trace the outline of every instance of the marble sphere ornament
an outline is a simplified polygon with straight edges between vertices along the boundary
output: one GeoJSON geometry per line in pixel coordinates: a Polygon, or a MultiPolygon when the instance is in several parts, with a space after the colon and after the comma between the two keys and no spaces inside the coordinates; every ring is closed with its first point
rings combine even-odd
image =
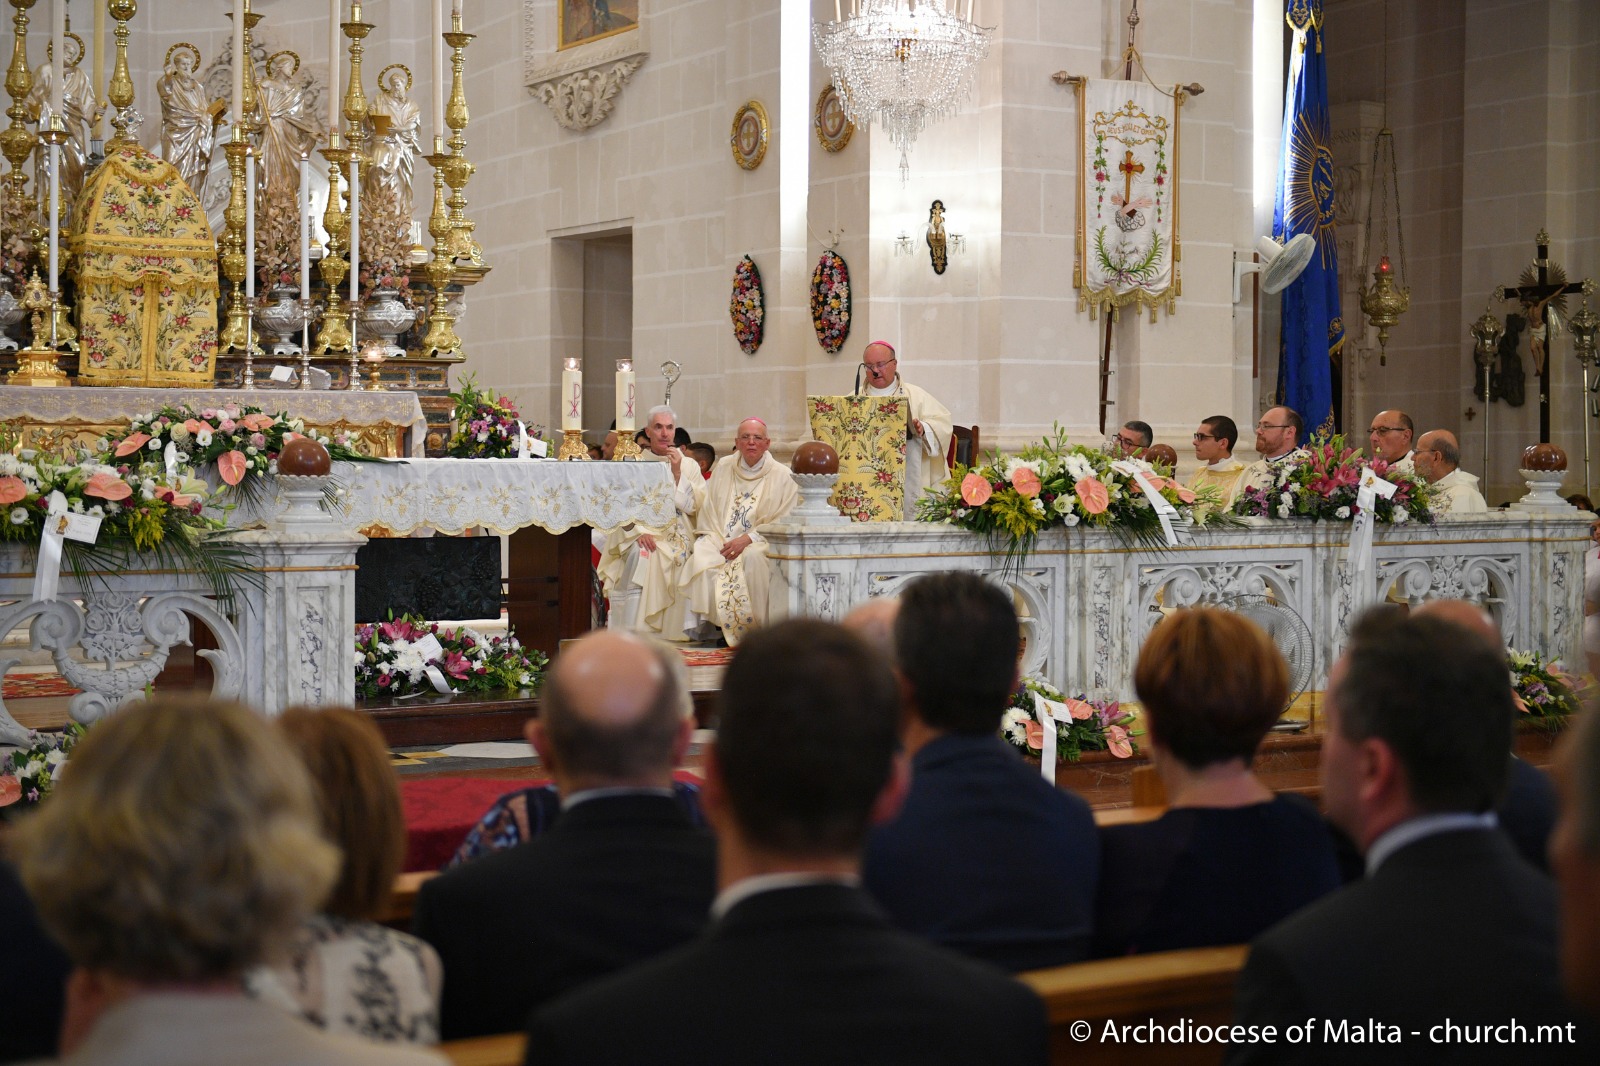
{"type": "Polygon", "coordinates": [[[288,476],[326,476],[331,471],[331,458],[327,449],[323,444],[309,437],[299,436],[285,443],[278,460],[278,474],[288,476]]]}
{"type": "Polygon", "coordinates": [[[1539,443],[1526,447],[1522,454],[1521,468],[1534,471],[1565,471],[1568,467],[1567,455],[1562,448],[1550,443],[1539,443]]]}
{"type": "Polygon", "coordinates": [[[796,449],[791,462],[791,469],[794,474],[837,474],[839,467],[839,460],[835,449],[826,443],[819,441],[810,441],[802,444],[796,449]]]}

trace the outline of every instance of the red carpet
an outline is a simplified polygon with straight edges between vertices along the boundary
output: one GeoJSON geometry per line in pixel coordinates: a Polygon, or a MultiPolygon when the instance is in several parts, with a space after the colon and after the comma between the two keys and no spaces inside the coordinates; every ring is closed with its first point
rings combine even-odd
{"type": "MultiPolygon", "coordinates": [[[[437,870],[452,856],[467,834],[493,803],[503,795],[547,783],[548,779],[475,778],[445,776],[426,778],[401,778],[402,805],[408,832],[408,843],[404,871],[437,870]]],[[[680,770],[675,776],[682,781],[700,782],[700,775],[680,770]]]]}
{"type": "Polygon", "coordinates": [[[72,696],[80,691],[55,672],[17,672],[6,675],[0,686],[0,699],[8,700],[30,698],[72,696]]]}

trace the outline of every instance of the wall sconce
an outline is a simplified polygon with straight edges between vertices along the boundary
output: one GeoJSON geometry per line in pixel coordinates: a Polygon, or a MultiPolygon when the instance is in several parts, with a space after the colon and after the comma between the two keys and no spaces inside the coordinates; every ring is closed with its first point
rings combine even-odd
{"type": "Polygon", "coordinates": [[[917,255],[920,245],[926,245],[934,273],[940,276],[946,271],[950,254],[961,255],[967,250],[964,234],[947,232],[945,226],[945,208],[941,199],[931,202],[928,220],[921,228],[920,240],[903,229],[896,237],[894,243],[894,253],[897,257],[917,255]]]}

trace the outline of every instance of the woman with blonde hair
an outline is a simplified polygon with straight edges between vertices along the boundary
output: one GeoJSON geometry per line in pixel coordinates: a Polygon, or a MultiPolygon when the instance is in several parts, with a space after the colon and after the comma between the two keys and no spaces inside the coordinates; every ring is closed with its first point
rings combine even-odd
{"type": "Polygon", "coordinates": [[[419,939],[373,921],[385,909],[404,858],[406,835],[397,778],[384,740],[374,722],[354,710],[291,708],[277,718],[278,727],[310,773],[324,835],[344,853],[339,875],[325,904],[294,935],[288,960],[271,969],[250,974],[250,992],[288,1007],[319,1027],[372,1040],[432,1044],[438,1042],[442,967],[435,949],[419,939]]]}
{"type": "Polygon", "coordinates": [[[1266,633],[1243,615],[1210,607],[1179,611],[1156,625],[1139,653],[1133,681],[1143,708],[1153,764],[1165,787],[1169,809],[1155,821],[1106,828],[1101,834],[1102,862],[1095,930],[1095,955],[1106,956],[1242,943],[1341,884],[1333,838],[1314,806],[1297,796],[1272,794],[1250,767],[1260,743],[1288,702],[1288,667],[1266,633]]]}
{"type": "Polygon", "coordinates": [[[235,704],[167,700],[129,707],[96,725],[76,748],[47,804],[16,828],[15,844],[22,878],[46,925],[78,966],[68,983],[61,1049],[66,1063],[81,1066],[162,1062],[163,1066],[277,1066],[290,1061],[302,1066],[422,1066],[443,1061],[420,1050],[382,1047],[324,1032],[244,994],[243,974],[276,954],[322,899],[338,873],[338,852],[320,836],[308,774],[264,718],[235,704]]]}

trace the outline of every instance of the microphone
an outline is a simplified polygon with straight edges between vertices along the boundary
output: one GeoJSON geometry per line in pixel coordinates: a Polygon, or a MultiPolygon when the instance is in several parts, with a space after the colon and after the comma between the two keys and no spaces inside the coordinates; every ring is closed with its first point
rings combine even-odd
{"type": "Polygon", "coordinates": [[[854,390],[853,395],[861,396],[862,384],[862,370],[866,368],[866,364],[863,362],[858,364],[856,373],[854,390]]]}

